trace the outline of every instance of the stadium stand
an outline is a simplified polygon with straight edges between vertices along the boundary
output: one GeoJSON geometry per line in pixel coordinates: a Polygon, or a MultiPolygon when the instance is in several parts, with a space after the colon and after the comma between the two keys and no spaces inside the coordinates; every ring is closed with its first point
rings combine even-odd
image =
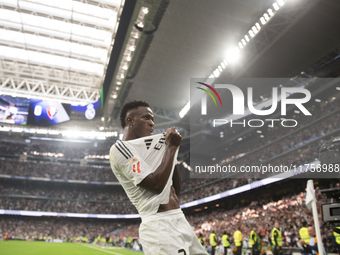
{"type": "MultiPolygon", "coordinates": [[[[118,254],[111,245],[142,251],[139,230],[141,218],[110,167],[110,148],[132,131],[132,138],[145,137],[137,132],[143,125],[120,127],[120,109],[129,100],[146,100],[152,110],[147,121],[148,135],[164,133],[173,125],[179,133],[174,134],[180,147],[177,160],[182,180],[181,192],[177,199],[173,188],[171,209],[180,207],[196,235],[202,234],[205,249],[213,254],[210,233],[215,231],[220,246],[223,232],[228,232],[231,244],[228,255],[250,255],[249,240],[251,229],[255,227],[259,238],[259,252],[251,255],[277,255],[271,236],[274,223],[278,222],[282,237],[283,255],[300,255],[299,230],[305,221],[310,227],[314,224],[312,211],[306,207],[307,196],[306,181],[313,179],[322,242],[328,254],[335,255],[340,253],[340,238],[334,236],[332,225],[322,219],[321,205],[340,201],[322,196],[320,189],[340,187],[338,179],[314,176],[310,169],[295,175],[294,170],[320,162],[321,149],[333,152],[332,156],[339,156],[338,148],[333,151],[328,148],[340,134],[340,39],[338,35],[340,6],[338,0],[306,0],[208,1],[74,0],[54,1],[32,0],[1,0],[0,8],[0,255],[7,242],[31,244],[25,241],[47,242],[83,243],[99,252],[118,254]],[[232,165],[239,169],[245,166],[279,165],[291,166],[287,176],[272,172],[198,174],[193,162],[205,164],[205,168],[232,165]],[[243,250],[235,250],[234,232],[241,229],[244,238],[243,250]],[[275,125],[249,126],[251,119],[258,123],[275,118],[275,125]],[[294,128],[282,125],[287,120],[298,123],[294,128]],[[215,120],[226,121],[215,128],[215,120]],[[241,117],[234,112],[245,110],[241,117]],[[228,126],[234,120],[237,124],[228,126]]],[[[159,187],[151,186],[156,193],[145,192],[146,184],[138,187],[158,203],[155,212],[166,211],[167,205],[158,202],[159,187]]],[[[119,156],[133,165],[137,159],[126,146],[119,156]]],[[[160,151],[158,146],[149,148],[151,142],[142,140],[143,151],[160,151]]],[[[166,147],[172,141],[160,139],[158,145],[166,147]]],[[[176,248],[175,253],[186,254],[186,250],[176,248]]],[[[115,172],[122,169],[116,161],[115,172]]],[[[126,249],[123,254],[137,254],[126,249]]],[[[138,161],[136,173],[141,174],[138,161]]],[[[148,160],[153,161],[155,153],[148,160]]]]}

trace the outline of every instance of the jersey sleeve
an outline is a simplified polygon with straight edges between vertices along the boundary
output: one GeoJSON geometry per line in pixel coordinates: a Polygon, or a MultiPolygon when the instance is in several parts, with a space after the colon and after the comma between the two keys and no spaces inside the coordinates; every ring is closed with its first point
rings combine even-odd
{"type": "Polygon", "coordinates": [[[147,176],[154,171],[139,155],[135,155],[131,153],[131,152],[125,144],[121,142],[118,142],[112,146],[110,150],[110,161],[111,167],[114,173],[119,175],[123,175],[129,180],[136,186],[147,176]]]}

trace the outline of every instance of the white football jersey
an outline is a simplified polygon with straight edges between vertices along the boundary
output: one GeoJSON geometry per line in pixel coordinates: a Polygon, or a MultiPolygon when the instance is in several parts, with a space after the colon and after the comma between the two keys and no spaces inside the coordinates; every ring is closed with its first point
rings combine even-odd
{"type": "Polygon", "coordinates": [[[169,201],[170,191],[172,183],[172,178],[175,165],[177,161],[178,148],[174,158],[173,167],[167,183],[161,194],[157,194],[141,187],[137,186],[146,176],[155,171],[162,161],[166,146],[165,143],[165,135],[164,133],[127,141],[118,141],[110,148],[110,162],[113,172],[124,189],[127,195],[140,214],[142,218],[157,213],[160,204],[167,204],[169,201]]]}

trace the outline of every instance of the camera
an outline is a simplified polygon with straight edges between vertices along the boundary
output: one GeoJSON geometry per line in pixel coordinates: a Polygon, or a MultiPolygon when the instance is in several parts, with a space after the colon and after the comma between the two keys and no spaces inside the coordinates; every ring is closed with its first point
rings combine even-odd
{"type": "MultiPolygon", "coordinates": [[[[322,217],[324,222],[328,222],[334,225],[340,225],[340,186],[335,188],[319,190],[325,198],[332,198],[334,202],[328,204],[324,204],[321,206],[322,210],[322,217]]],[[[335,137],[330,146],[322,146],[320,150],[320,158],[321,164],[330,165],[340,165],[340,137],[335,137]]]]}
{"type": "Polygon", "coordinates": [[[324,204],[321,206],[322,210],[322,215],[323,221],[333,223],[340,223],[340,202],[339,204],[340,198],[339,200],[340,194],[340,186],[336,188],[320,190],[324,197],[327,198],[333,198],[334,202],[336,203],[324,204]]]}

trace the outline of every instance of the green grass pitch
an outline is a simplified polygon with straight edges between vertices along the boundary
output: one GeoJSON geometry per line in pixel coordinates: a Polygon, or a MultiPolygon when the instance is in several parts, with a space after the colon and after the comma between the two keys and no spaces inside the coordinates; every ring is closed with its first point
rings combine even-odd
{"type": "Polygon", "coordinates": [[[5,242],[0,240],[0,254],[3,255],[107,255],[111,254],[116,255],[143,255],[143,252],[139,252],[131,251],[126,249],[113,247],[106,247],[104,248],[90,244],[68,243],[54,243],[38,242],[16,241],[9,241],[5,242]]]}

